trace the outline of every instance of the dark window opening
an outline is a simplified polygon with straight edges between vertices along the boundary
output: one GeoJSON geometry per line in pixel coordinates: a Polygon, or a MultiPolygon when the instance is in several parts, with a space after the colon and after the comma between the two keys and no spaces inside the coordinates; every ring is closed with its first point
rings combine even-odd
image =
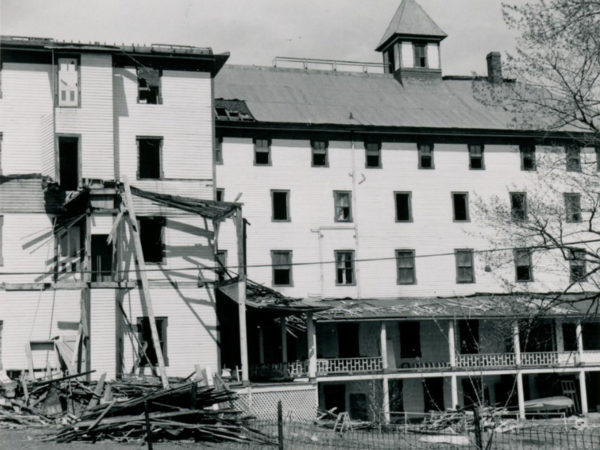
{"type": "Polygon", "coordinates": [[[569,171],[577,171],[577,172],[581,171],[581,158],[580,147],[577,145],[569,145],[565,147],[566,159],[566,170],[569,171]]]}
{"type": "Polygon", "coordinates": [[[479,331],[479,320],[458,320],[458,326],[460,341],[460,354],[475,354],[479,353],[480,338],[479,331]]]}
{"type": "MultiPolygon", "coordinates": [[[[148,360],[151,366],[155,366],[158,365],[158,360],[151,331],[149,317],[137,317],[138,340],[141,347],[139,350],[141,366],[148,366],[148,360]],[[144,347],[145,349],[145,358],[144,355],[144,347]]],[[[167,317],[156,317],[155,320],[159,341],[165,365],[168,365],[167,350],[167,317]]]]}
{"type": "Polygon", "coordinates": [[[289,191],[272,191],[272,221],[290,221],[289,212],[289,191]]]}
{"type": "Polygon", "coordinates": [[[564,347],[564,351],[577,351],[577,345],[576,324],[574,323],[563,323],[562,326],[563,337],[564,347]]]}
{"type": "Polygon", "coordinates": [[[572,193],[565,193],[564,196],[566,216],[566,223],[578,223],[582,221],[581,208],[581,198],[580,194],[572,193]]]}
{"type": "Polygon", "coordinates": [[[344,384],[341,385],[323,384],[323,394],[325,406],[325,410],[330,410],[336,408],[335,412],[338,413],[346,411],[346,388],[344,384]]]}
{"type": "Polygon", "coordinates": [[[273,286],[292,286],[292,251],[271,251],[273,270],[273,286]]]}
{"type": "Polygon", "coordinates": [[[165,224],[165,219],[162,217],[139,217],[139,231],[143,254],[146,263],[163,263],[163,258],[164,247],[163,242],[163,231],[165,224]]]}
{"type": "Polygon", "coordinates": [[[521,170],[526,171],[536,171],[536,164],[535,145],[520,145],[521,166],[521,170]]]}
{"type": "Polygon", "coordinates": [[[354,251],[335,251],[336,267],[336,283],[339,285],[354,285],[354,251]]]}
{"type": "Polygon", "coordinates": [[[518,192],[510,192],[511,212],[511,216],[513,221],[525,221],[527,218],[527,204],[526,193],[518,192]]]}
{"type": "Polygon", "coordinates": [[[138,148],[138,179],[161,179],[161,154],[162,138],[137,138],[138,148]]]}
{"type": "Polygon", "coordinates": [[[216,201],[224,201],[224,198],[225,192],[224,188],[217,188],[216,191],[216,201]]]}
{"type": "Polygon", "coordinates": [[[416,280],[415,271],[415,254],[414,250],[396,250],[397,268],[397,280],[398,284],[415,284],[416,280]]]}
{"type": "Polygon", "coordinates": [[[412,220],[411,209],[411,192],[395,192],[396,208],[396,221],[401,222],[408,222],[412,220]]]}
{"type": "Polygon", "coordinates": [[[419,164],[419,169],[434,169],[433,148],[433,144],[418,144],[419,164]]]}
{"type": "Polygon", "coordinates": [[[387,60],[389,73],[394,73],[396,65],[395,64],[394,46],[393,46],[386,52],[387,54],[387,60]]]}
{"type": "Polygon", "coordinates": [[[365,166],[368,168],[381,168],[381,143],[367,142],[365,143],[366,161],[365,166]]]}
{"type": "Polygon", "coordinates": [[[267,139],[254,139],[254,150],[255,150],[254,154],[255,158],[254,161],[255,165],[271,165],[270,150],[270,141],[267,139]]]}
{"type": "Polygon", "coordinates": [[[516,249],[514,255],[515,262],[516,280],[519,281],[526,282],[533,281],[532,267],[531,258],[531,251],[528,249],[516,249]]]}
{"type": "Polygon", "coordinates": [[[583,350],[591,350],[596,351],[600,350],[600,323],[594,322],[588,322],[582,324],[582,338],[583,350]]]}
{"type": "Polygon", "coordinates": [[[59,155],[59,178],[61,187],[68,191],[73,191],[78,189],[79,181],[79,149],[78,138],[74,137],[58,137],[59,155]]]}
{"type": "Polygon", "coordinates": [[[457,271],[457,283],[474,283],[474,270],[473,255],[473,251],[469,249],[470,250],[456,250],[455,255],[457,271]]]}
{"type": "Polygon", "coordinates": [[[444,394],[443,383],[444,379],[440,377],[440,378],[423,378],[424,402],[424,411],[444,411],[444,394]]]}
{"type": "Polygon", "coordinates": [[[225,279],[227,272],[227,250],[220,250],[217,251],[215,260],[216,264],[216,272],[218,281],[223,282],[225,279]]]}
{"type": "Polygon", "coordinates": [[[359,344],[359,323],[337,323],[338,345],[338,352],[339,358],[353,358],[360,357],[359,344]]]}
{"type": "Polygon", "coordinates": [[[586,277],[586,252],[583,250],[569,250],[569,257],[570,279],[571,283],[572,282],[584,281],[586,277]]]}
{"type": "Polygon", "coordinates": [[[421,358],[420,333],[420,323],[417,321],[399,321],[400,343],[400,356],[402,359],[407,358],[421,358]]]}
{"type": "Polygon", "coordinates": [[[161,70],[145,67],[141,67],[137,69],[138,85],[138,103],[149,104],[158,104],[162,103],[160,92],[161,78],[161,70]]]}
{"type": "Polygon", "coordinates": [[[345,191],[334,191],[335,215],[335,222],[352,222],[352,199],[351,192],[345,191]]]}
{"type": "Polygon", "coordinates": [[[483,145],[468,145],[469,155],[469,159],[470,163],[469,168],[473,170],[480,170],[484,169],[484,149],[483,145]]]}
{"type": "Polygon", "coordinates": [[[452,193],[453,204],[454,220],[457,221],[469,221],[468,195],[467,193],[452,193]]]}
{"type": "Polygon", "coordinates": [[[327,141],[311,141],[312,165],[314,167],[328,167],[328,145],[327,141]]]}
{"type": "Polygon", "coordinates": [[[107,243],[108,235],[92,235],[91,240],[92,277],[92,282],[103,282],[114,281],[113,272],[113,245],[107,243]]]}
{"type": "Polygon", "coordinates": [[[415,67],[420,68],[428,68],[427,57],[427,49],[426,44],[418,43],[413,43],[414,57],[414,61],[415,67]]]}

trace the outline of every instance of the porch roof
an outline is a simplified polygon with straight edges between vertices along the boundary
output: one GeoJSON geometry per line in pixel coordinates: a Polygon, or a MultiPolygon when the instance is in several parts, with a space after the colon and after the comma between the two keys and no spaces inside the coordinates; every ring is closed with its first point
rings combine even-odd
{"type": "Polygon", "coordinates": [[[583,317],[598,314],[598,293],[565,294],[555,293],[545,293],[543,294],[481,294],[459,297],[432,297],[377,299],[329,299],[318,302],[330,308],[315,314],[315,320],[322,322],[379,320],[386,319],[419,319],[423,320],[465,318],[496,318],[507,317],[524,318],[539,315],[545,317],[583,317]]]}

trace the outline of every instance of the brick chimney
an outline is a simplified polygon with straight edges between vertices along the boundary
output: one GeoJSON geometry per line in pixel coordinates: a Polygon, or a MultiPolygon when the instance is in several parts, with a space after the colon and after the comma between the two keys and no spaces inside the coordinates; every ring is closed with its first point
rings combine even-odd
{"type": "Polygon", "coordinates": [[[502,69],[501,56],[500,52],[491,52],[486,56],[487,61],[488,81],[495,84],[502,83],[503,79],[502,74],[502,69]]]}

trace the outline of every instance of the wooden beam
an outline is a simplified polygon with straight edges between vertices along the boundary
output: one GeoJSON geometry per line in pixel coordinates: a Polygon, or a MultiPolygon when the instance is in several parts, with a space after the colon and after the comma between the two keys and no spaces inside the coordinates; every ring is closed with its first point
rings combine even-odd
{"type": "Polygon", "coordinates": [[[128,214],[128,220],[134,245],[134,255],[139,271],[139,275],[142,286],[143,295],[141,300],[145,305],[150,327],[152,338],[162,383],[164,388],[168,388],[169,384],[164,361],[162,350],[158,333],[151,299],[148,279],[145,270],[145,262],[140,238],[138,230],[137,218],[134,210],[132,196],[129,184],[126,175],[122,179],[125,198],[125,210],[128,214]]]}
{"type": "Polygon", "coordinates": [[[243,263],[244,259],[244,252],[243,231],[244,223],[240,207],[234,217],[234,221],[236,229],[238,266],[238,311],[239,326],[240,348],[240,354],[242,370],[242,383],[249,384],[249,367],[248,356],[247,335],[246,312],[246,270],[243,263]]]}

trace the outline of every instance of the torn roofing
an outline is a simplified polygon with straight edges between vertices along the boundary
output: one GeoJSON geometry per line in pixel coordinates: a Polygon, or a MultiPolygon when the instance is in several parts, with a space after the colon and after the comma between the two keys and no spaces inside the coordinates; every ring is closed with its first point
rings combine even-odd
{"type": "Polygon", "coordinates": [[[384,49],[396,35],[434,37],[440,39],[444,39],[447,35],[433,20],[415,0],[403,0],[396,12],[377,46],[376,50],[380,51],[384,49]]]}
{"type": "Polygon", "coordinates": [[[465,297],[437,298],[432,297],[424,298],[364,299],[357,300],[349,299],[326,300],[319,302],[331,308],[315,315],[315,319],[322,322],[333,321],[351,321],[392,319],[423,320],[473,318],[526,318],[538,315],[545,317],[563,317],[568,316],[583,317],[597,312],[598,301],[588,299],[598,295],[597,294],[574,294],[570,295],[550,294],[481,294],[465,297]]]}

